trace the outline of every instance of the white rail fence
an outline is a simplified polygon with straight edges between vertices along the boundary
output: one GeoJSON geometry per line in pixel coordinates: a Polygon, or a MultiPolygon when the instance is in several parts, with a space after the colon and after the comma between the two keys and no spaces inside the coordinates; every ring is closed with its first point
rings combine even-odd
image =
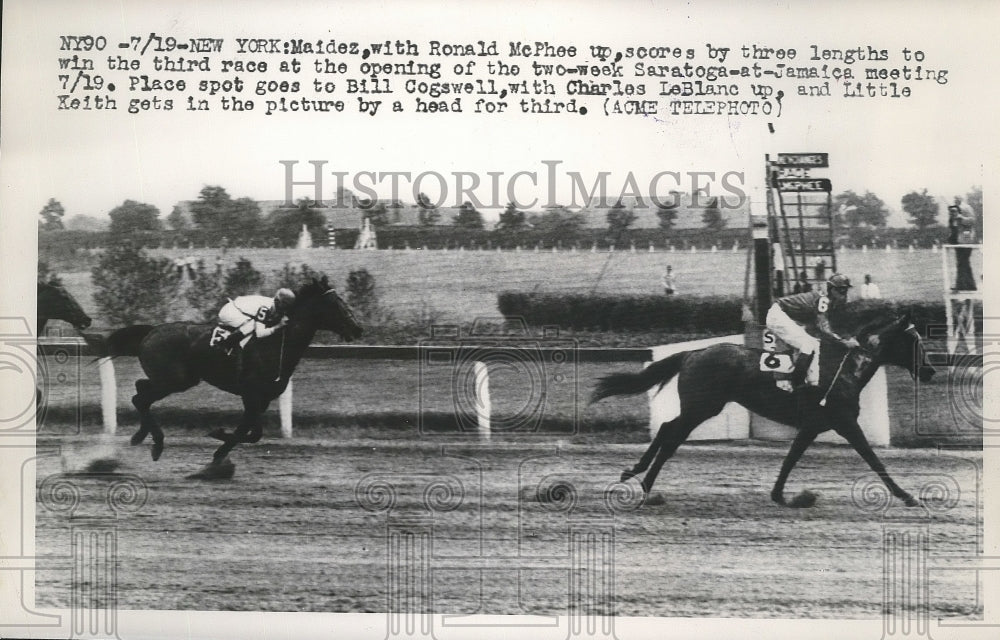
{"type": "MultiPolygon", "coordinates": [[[[565,347],[476,346],[462,345],[381,346],[353,345],[310,346],[304,357],[308,359],[405,360],[419,362],[444,355],[454,362],[472,362],[474,403],[479,436],[486,441],[491,435],[490,359],[496,355],[520,356],[527,349],[548,361],[567,357],[565,347]]],[[[793,437],[794,429],[773,424],[757,424],[747,410],[731,402],[722,413],[699,426],[689,440],[725,440],[753,438],[787,440],[793,437]]],[[[680,351],[694,350],[721,343],[743,344],[743,334],[645,348],[573,348],[570,356],[578,363],[634,363],[646,365],[680,351]]],[[[862,396],[861,423],[872,445],[889,446],[889,425],[885,374],[880,371],[862,396]]],[[[117,429],[117,382],[114,361],[108,357],[98,360],[103,425],[106,433],[114,434],[117,429]]],[[[649,394],[650,432],[651,438],[661,424],[677,416],[679,408],[676,378],[661,390],[652,390],[649,394]]],[[[293,382],[290,381],[278,404],[282,436],[288,438],[293,436],[293,382]]],[[[71,348],[81,356],[94,356],[81,340],[39,340],[39,355],[55,355],[62,349],[71,348]]],[[[840,437],[829,431],[820,440],[840,442],[840,437]]]]}

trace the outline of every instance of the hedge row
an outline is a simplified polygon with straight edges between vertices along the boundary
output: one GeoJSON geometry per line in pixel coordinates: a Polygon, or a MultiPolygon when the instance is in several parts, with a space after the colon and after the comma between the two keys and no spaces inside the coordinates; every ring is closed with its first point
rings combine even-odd
{"type": "Polygon", "coordinates": [[[669,297],[658,295],[619,296],[575,294],[538,294],[518,292],[503,292],[498,295],[498,310],[507,318],[522,317],[530,326],[558,326],[565,329],[582,330],[617,331],[667,330],[681,332],[742,333],[742,300],[734,297],[669,297]]]}
{"type": "MultiPolygon", "coordinates": [[[[519,292],[507,291],[498,294],[498,310],[507,318],[521,317],[532,326],[558,326],[564,329],[607,331],[664,331],[732,334],[744,332],[743,301],[737,297],[701,297],[650,295],[625,296],[519,292]]],[[[893,317],[909,310],[914,324],[923,336],[943,337],[946,319],[944,303],[938,302],[873,300],[859,300],[831,313],[830,320],[835,330],[846,335],[851,335],[870,322],[893,317]]],[[[977,302],[975,309],[977,336],[982,333],[982,306],[977,302]]]]}

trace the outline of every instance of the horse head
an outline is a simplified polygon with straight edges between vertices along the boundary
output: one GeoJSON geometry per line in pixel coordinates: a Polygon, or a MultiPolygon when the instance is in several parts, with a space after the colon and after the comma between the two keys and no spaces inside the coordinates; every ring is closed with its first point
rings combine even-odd
{"type": "Polygon", "coordinates": [[[63,287],[50,283],[38,282],[38,298],[37,303],[38,315],[47,319],[56,319],[70,322],[78,331],[88,328],[92,321],[79,304],[63,287]]]}
{"type": "Polygon", "coordinates": [[[356,320],[350,308],[336,292],[328,282],[327,277],[323,275],[321,279],[314,278],[299,291],[296,296],[296,309],[307,310],[317,329],[334,331],[346,341],[351,342],[362,335],[363,330],[356,320]]]}
{"type": "Polygon", "coordinates": [[[912,322],[910,313],[908,310],[904,315],[879,328],[867,327],[858,334],[857,339],[862,347],[877,354],[882,362],[899,366],[909,371],[912,377],[923,382],[929,382],[937,370],[929,362],[921,337],[912,322]]]}

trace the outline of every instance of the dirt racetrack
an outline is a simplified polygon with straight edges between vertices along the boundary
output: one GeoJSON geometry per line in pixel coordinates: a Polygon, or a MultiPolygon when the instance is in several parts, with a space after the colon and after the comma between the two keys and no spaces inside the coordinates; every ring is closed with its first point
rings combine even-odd
{"type": "MultiPolygon", "coordinates": [[[[980,553],[981,525],[980,451],[882,450],[882,460],[903,487],[925,498],[926,508],[906,509],[897,501],[884,504],[880,484],[856,453],[846,447],[815,445],[790,477],[788,495],[809,488],[820,496],[814,508],[793,510],[772,504],[767,496],[787,446],[753,442],[686,445],[666,465],[657,486],[666,503],[637,507],[636,496],[615,482],[622,468],[633,465],[644,444],[563,444],[550,439],[476,443],[443,436],[389,440],[364,437],[338,440],[331,431],[307,430],[288,441],[270,438],[236,449],[234,479],[208,482],[184,479],[208,461],[215,444],[201,430],[169,428],[165,457],[153,464],[147,446],[129,447],[125,428],[101,446],[97,433],[38,437],[36,545],[40,557],[71,554],[71,527],[116,514],[118,606],[124,609],[158,609],[379,612],[410,583],[416,595],[405,607],[453,613],[566,614],[581,585],[590,585],[580,605],[595,613],[631,616],[877,618],[884,608],[884,531],[928,532],[930,618],[982,618],[975,571],[947,569],[980,553]],[[115,475],[74,475],[96,458],[112,456],[121,463],[115,475]],[[80,502],[71,510],[51,492],[60,481],[76,486],[80,502]],[[109,487],[125,479],[136,492],[119,499],[115,512],[105,503],[109,487]]],[[[38,606],[69,606],[71,573],[66,567],[47,570],[41,560],[36,589],[38,606]]]]}

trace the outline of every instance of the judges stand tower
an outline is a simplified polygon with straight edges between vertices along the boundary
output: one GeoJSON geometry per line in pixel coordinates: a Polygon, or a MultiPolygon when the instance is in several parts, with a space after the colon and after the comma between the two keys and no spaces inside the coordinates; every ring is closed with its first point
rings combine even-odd
{"type": "Polygon", "coordinates": [[[942,259],[943,291],[947,322],[947,349],[950,356],[955,355],[960,344],[964,345],[965,352],[969,354],[977,354],[975,315],[975,301],[983,299],[981,287],[977,287],[971,263],[974,252],[979,251],[978,257],[982,257],[982,248],[981,239],[977,236],[972,216],[963,211],[957,202],[949,208],[949,226],[950,232],[949,243],[942,246],[941,255],[942,259]]]}

